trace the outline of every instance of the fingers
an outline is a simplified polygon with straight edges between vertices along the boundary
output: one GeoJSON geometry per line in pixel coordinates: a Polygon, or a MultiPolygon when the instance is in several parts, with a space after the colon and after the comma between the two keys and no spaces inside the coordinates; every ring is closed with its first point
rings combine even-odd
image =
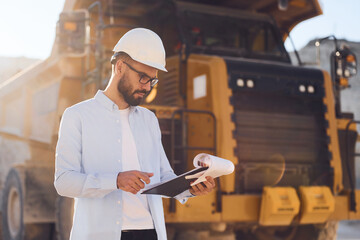
{"type": "Polygon", "coordinates": [[[207,185],[202,185],[202,183],[198,183],[200,184],[197,184],[193,186],[192,187],[192,188],[195,193],[194,195],[202,195],[206,194],[212,190],[209,190],[205,187],[203,187],[207,185]]]}
{"type": "Polygon", "coordinates": [[[128,186],[121,190],[123,190],[127,192],[129,192],[133,194],[137,194],[138,191],[140,191],[136,189],[129,185],[130,186],[128,186]]]}
{"type": "Polygon", "coordinates": [[[117,185],[118,189],[135,194],[145,187],[145,183],[150,183],[150,178],[154,175],[153,173],[149,173],[137,171],[127,171],[125,172],[121,172],[118,174],[117,181],[117,185]]]}
{"type": "Polygon", "coordinates": [[[214,189],[216,185],[214,180],[212,177],[208,176],[206,178],[207,181],[202,182],[191,187],[190,192],[194,195],[198,196],[200,195],[204,195],[209,193],[214,189]]]}
{"type": "Polygon", "coordinates": [[[150,177],[154,176],[153,175],[153,173],[142,172],[138,171],[134,171],[137,177],[142,180],[146,183],[149,184],[150,182],[150,177]]]}
{"type": "Polygon", "coordinates": [[[132,185],[134,188],[139,190],[144,188],[145,186],[144,182],[139,179],[139,178],[134,176],[133,179],[132,185]]]}
{"type": "Polygon", "coordinates": [[[144,183],[142,182],[137,178],[136,178],[131,181],[129,181],[129,186],[130,186],[138,192],[139,191],[143,188],[144,188],[144,183]]]}
{"type": "Polygon", "coordinates": [[[195,185],[194,187],[196,187],[198,191],[202,192],[207,190],[205,189],[206,187],[207,186],[203,184],[203,182],[200,183],[195,185]]]}
{"type": "Polygon", "coordinates": [[[206,181],[206,182],[201,183],[206,187],[204,187],[204,191],[211,191],[213,187],[214,186],[210,183],[206,181]]]}
{"type": "Polygon", "coordinates": [[[205,183],[208,183],[214,188],[216,184],[215,185],[215,181],[212,177],[208,176],[206,178],[207,182],[205,183]]]}

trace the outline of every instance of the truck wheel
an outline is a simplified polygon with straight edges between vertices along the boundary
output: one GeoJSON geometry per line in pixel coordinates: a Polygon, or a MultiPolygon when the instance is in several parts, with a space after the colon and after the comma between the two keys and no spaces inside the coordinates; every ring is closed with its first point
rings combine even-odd
{"type": "Polygon", "coordinates": [[[70,198],[59,196],[56,201],[56,227],[57,239],[60,240],[67,240],[69,239],[72,226],[73,217],[74,209],[74,199],[70,198]]]}
{"type": "Polygon", "coordinates": [[[4,239],[15,240],[22,240],[24,237],[23,210],[23,193],[21,183],[21,179],[17,171],[16,172],[13,168],[9,173],[6,180],[5,185],[3,192],[2,209],[3,236],[4,239]]]}
{"type": "Polygon", "coordinates": [[[4,240],[25,240],[48,239],[52,239],[53,231],[52,224],[44,223],[38,223],[24,224],[24,196],[25,190],[23,184],[25,181],[24,175],[25,172],[23,168],[20,167],[11,169],[8,174],[3,191],[2,208],[2,235],[4,240]]]}
{"type": "Polygon", "coordinates": [[[0,238],[1,240],[3,235],[2,230],[2,224],[3,226],[2,221],[1,207],[0,205],[0,238]]]}

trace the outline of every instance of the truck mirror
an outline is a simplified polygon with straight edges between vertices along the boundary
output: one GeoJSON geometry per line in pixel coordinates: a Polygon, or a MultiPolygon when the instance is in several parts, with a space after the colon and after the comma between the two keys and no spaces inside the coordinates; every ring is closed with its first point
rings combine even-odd
{"type": "Polygon", "coordinates": [[[349,78],[355,76],[357,72],[357,63],[355,54],[346,46],[342,46],[344,47],[342,49],[335,52],[335,64],[336,74],[338,78],[349,78]]]}
{"type": "Polygon", "coordinates": [[[86,43],[88,40],[87,34],[88,36],[88,12],[85,10],[75,10],[77,11],[62,12],[59,17],[59,20],[57,24],[57,41],[56,41],[58,48],[58,52],[61,54],[65,54],[84,55],[86,48],[86,43]]]}

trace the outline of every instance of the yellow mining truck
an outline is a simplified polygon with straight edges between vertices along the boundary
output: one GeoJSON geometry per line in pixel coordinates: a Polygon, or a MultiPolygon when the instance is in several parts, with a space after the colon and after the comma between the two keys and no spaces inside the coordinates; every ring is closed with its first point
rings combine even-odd
{"type": "Polygon", "coordinates": [[[2,222],[0,230],[4,240],[27,239],[68,239],[71,226],[72,200],[58,196],[53,188],[54,152],[60,119],[66,107],[93,96],[97,89],[103,89],[110,76],[110,60],[113,46],[124,33],[135,26],[153,29],[163,39],[167,54],[167,73],[159,73],[160,82],[147,96],[145,106],[157,114],[163,137],[163,144],[170,162],[177,174],[193,168],[192,159],[198,152],[205,152],[229,159],[237,166],[234,174],[219,179],[216,191],[209,195],[192,199],[182,205],[170,199],[163,200],[170,239],[197,239],[196,233],[208,231],[230,233],[233,239],[333,239],[336,233],[336,223],[341,220],[360,219],[360,190],[355,190],[354,151],[357,137],[356,124],[351,113],[342,113],[340,106],[339,91],[347,85],[347,79],[356,73],[356,57],[347,49],[337,48],[330,60],[333,68],[331,75],[324,71],[292,65],[282,42],[297,23],[322,13],[317,0],[225,0],[221,1],[119,0],[67,0],[58,22],[56,39],[52,53],[48,59],[0,84],[0,191],[2,222]]]}

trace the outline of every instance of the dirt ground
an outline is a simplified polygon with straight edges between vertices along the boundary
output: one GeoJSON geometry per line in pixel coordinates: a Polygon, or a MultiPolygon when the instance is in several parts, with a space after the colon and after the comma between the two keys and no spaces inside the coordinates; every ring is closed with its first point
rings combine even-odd
{"type": "Polygon", "coordinates": [[[339,225],[337,233],[337,240],[360,240],[360,220],[355,220],[357,221],[343,221],[339,223],[339,225]]]}

